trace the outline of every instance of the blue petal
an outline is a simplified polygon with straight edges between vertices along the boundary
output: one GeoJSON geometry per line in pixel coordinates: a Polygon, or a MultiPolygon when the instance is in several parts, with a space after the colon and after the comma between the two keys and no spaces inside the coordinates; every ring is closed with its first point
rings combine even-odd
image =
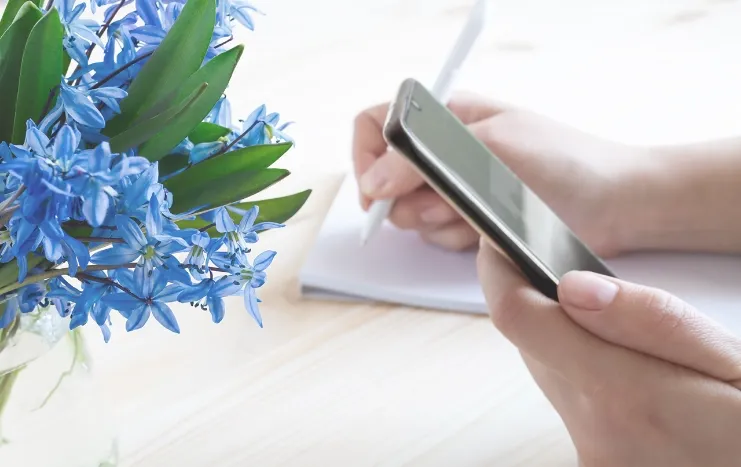
{"type": "Polygon", "coordinates": [[[93,255],[92,261],[97,264],[101,264],[114,265],[131,263],[137,260],[141,255],[138,250],[134,250],[127,246],[117,244],[108,249],[99,252],[93,255]]]}
{"type": "Polygon", "coordinates": [[[160,254],[164,255],[168,255],[179,252],[183,251],[188,248],[187,242],[181,238],[164,235],[159,235],[154,237],[156,239],[161,242],[159,246],[156,247],[156,251],[160,254]]]}
{"type": "Polygon", "coordinates": [[[75,121],[86,126],[93,128],[101,129],[105,127],[105,119],[93,103],[82,93],[62,83],[60,94],[67,114],[75,121]]]}
{"type": "Polygon", "coordinates": [[[167,303],[176,301],[182,293],[185,288],[182,284],[169,284],[164,290],[156,295],[155,298],[158,301],[167,303]]]}
{"type": "Polygon", "coordinates": [[[131,31],[131,35],[136,39],[146,44],[152,45],[156,45],[160,43],[166,36],[166,32],[162,29],[155,26],[151,26],[147,25],[135,29],[131,31]]]}
{"type": "Polygon", "coordinates": [[[204,249],[208,247],[210,238],[207,232],[195,232],[191,237],[191,242],[196,245],[204,249]]]}
{"type": "Polygon", "coordinates": [[[156,300],[151,306],[152,312],[156,320],[166,328],[175,333],[180,333],[180,329],[176,319],[171,309],[166,304],[156,300]]]}
{"type": "Polygon", "coordinates": [[[151,296],[156,297],[164,290],[167,285],[168,281],[166,276],[158,271],[156,271],[151,279],[152,280],[151,291],[151,296]]]}
{"type": "Polygon", "coordinates": [[[225,313],[225,307],[223,299],[217,297],[209,296],[207,300],[208,309],[212,317],[213,323],[219,323],[223,320],[225,313]]]}
{"type": "Polygon", "coordinates": [[[111,333],[110,329],[107,324],[103,323],[105,324],[100,325],[100,328],[103,335],[104,341],[106,343],[110,342],[111,333]]]}
{"type": "Polygon", "coordinates": [[[262,253],[255,259],[254,264],[254,269],[257,271],[264,271],[272,262],[274,258],[277,253],[269,250],[262,253]]]}
{"type": "Polygon", "coordinates": [[[26,130],[25,143],[31,150],[40,155],[44,155],[48,153],[49,139],[41,130],[39,130],[36,126],[33,121],[29,119],[26,124],[26,130]]]}
{"type": "Polygon", "coordinates": [[[87,311],[79,307],[75,307],[75,308],[70,317],[70,330],[73,330],[78,327],[83,326],[88,323],[88,315],[87,311]]]}
{"type": "Polygon", "coordinates": [[[235,224],[228,212],[225,208],[221,207],[216,210],[215,217],[215,222],[217,230],[221,233],[234,232],[237,228],[235,224]]]}
{"type": "Polygon", "coordinates": [[[19,271],[18,276],[18,282],[23,282],[27,276],[28,270],[28,264],[27,259],[25,255],[16,258],[19,271]]]}
{"type": "Polygon", "coordinates": [[[94,150],[89,152],[88,159],[88,167],[90,171],[94,173],[99,172],[104,172],[110,168],[111,156],[109,143],[103,142],[97,146],[94,150]]]}
{"type": "Polygon", "coordinates": [[[246,287],[244,294],[244,303],[246,308],[249,313],[262,329],[263,326],[262,318],[260,314],[256,295],[254,289],[250,287],[246,287]]]}
{"type": "Polygon", "coordinates": [[[247,211],[240,222],[238,230],[242,233],[245,233],[250,230],[254,223],[257,218],[259,211],[259,206],[255,205],[247,211]]]}
{"type": "Polygon", "coordinates": [[[199,163],[205,160],[221,151],[225,146],[224,142],[217,141],[213,142],[200,143],[194,146],[190,153],[189,158],[189,162],[194,165],[199,163]]]}
{"type": "Polygon", "coordinates": [[[180,302],[185,303],[194,302],[199,300],[206,296],[209,291],[214,283],[211,279],[206,279],[195,285],[191,287],[186,288],[180,292],[176,299],[180,302]]]}
{"type": "Polygon", "coordinates": [[[186,269],[182,267],[177,259],[172,255],[169,259],[165,260],[165,265],[168,269],[165,269],[165,273],[169,281],[176,282],[187,285],[191,285],[192,281],[190,276],[186,269]]]}
{"type": "Polygon", "coordinates": [[[252,227],[252,231],[258,232],[267,230],[271,229],[280,228],[282,228],[286,226],[283,224],[271,222],[264,222],[256,224],[252,227]]]}
{"type": "Polygon", "coordinates": [[[161,28],[161,23],[157,11],[155,2],[151,0],[136,0],[136,10],[139,15],[146,24],[156,26],[161,28]]]}
{"type": "Polygon", "coordinates": [[[101,299],[105,304],[118,311],[134,311],[135,309],[144,305],[143,301],[135,298],[128,294],[123,292],[118,292],[106,295],[101,299]]]}
{"type": "Polygon", "coordinates": [[[211,289],[209,296],[222,297],[233,295],[237,293],[241,290],[243,286],[240,282],[235,280],[232,276],[222,276],[211,289]]]}
{"type": "Polygon", "coordinates": [[[160,209],[160,205],[156,195],[153,194],[150,199],[146,219],[147,236],[151,237],[159,236],[162,232],[162,225],[163,221],[160,209]]]}
{"type": "Polygon", "coordinates": [[[126,328],[127,332],[130,332],[139,329],[145,325],[149,318],[151,313],[151,306],[141,304],[143,305],[131,311],[126,323],[126,328]]]}
{"type": "Polygon", "coordinates": [[[88,197],[84,200],[83,207],[83,212],[86,219],[92,227],[100,227],[105,221],[110,205],[110,199],[103,189],[95,189],[88,192],[88,197]]]}
{"type": "Polygon", "coordinates": [[[63,46],[66,51],[72,60],[73,60],[83,67],[88,67],[88,59],[86,55],[86,50],[83,44],[78,40],[71,40],[73,36],[66,36],[63,41],[63,46]]]}
{"type": "Polygon", "coordinates": [[[116,215],[115,222],[117,227],[124,241],[128,243],[130,247],[136,250],[140,250],[146,246],[147,242],[139,226],[129,217],[121,215],[116,215]]]}

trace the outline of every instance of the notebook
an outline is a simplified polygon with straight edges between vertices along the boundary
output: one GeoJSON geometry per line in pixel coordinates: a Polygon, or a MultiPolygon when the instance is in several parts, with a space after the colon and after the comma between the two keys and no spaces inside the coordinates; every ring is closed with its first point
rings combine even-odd
{"type": "MultiPolygon", "coordinates": [[[[427,244],[415,232],[399,230],[388,223],[364,247],[360,246],[360,230],[366,215],[359,206],[357,186],[353,175],[346,175],[324,220],[316,240],[299,274],[299,281],[302,296],[309,299],[380,302],[444,311],[485,314],[487,310],[476,272],[476,252],[452,252],[427,244]]],[[[621,279],[666,289],[741,334],[741,257],[685,254],[640,254],[605,261],[621,279]]]]}

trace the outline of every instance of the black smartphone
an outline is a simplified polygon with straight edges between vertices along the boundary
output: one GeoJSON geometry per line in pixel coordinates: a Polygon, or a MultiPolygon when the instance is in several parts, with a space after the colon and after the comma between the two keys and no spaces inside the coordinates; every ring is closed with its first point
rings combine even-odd
{"type": "Polygon", "coordinates": [[[434,97],[426,88],[415,80],[410,79],[403,81],[396,98],[389,110],[383,131],[388,144],[415,165],[429,184],[444,198],[484,237],[510,257],[534,287],[556,301],[559,279],[570,270],[586,270],[614,277],[614,273],[565,225],[561,219],[494,154],[472,134],[460,120],[434,97]]]}

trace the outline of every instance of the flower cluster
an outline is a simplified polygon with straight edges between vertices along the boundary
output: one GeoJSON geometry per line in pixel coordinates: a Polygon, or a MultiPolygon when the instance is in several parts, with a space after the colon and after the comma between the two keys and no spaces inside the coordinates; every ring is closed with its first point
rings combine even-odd
{"type": "MultiPolygon", "coordinates": [[[[155,67],[159,48],[165,48],[181,17],[203,15],[196,7],[212,12],[214,18],[198,60],[201,71],[227,51],[235,27],[254,29],[253,14],[261,12],[245,0],[49,0],[41,12],[45,18],[56,11],[69,67],[50,91],[40,119],[25,119],[25,138],[0,137],[0,329],[9,326],[19,315],[41,306],[54,306],[61,316],[69,317],[71,330],[92,320],[100,327],[107,342],[110,337],[111,312],[116,311],[125,318],[127,332],[140,328],[152,317],[169,331],[180,332],[171,303],[187,303],[210,312],[213,322],[221,322],[225,313],[224,297],[242,295],[247,312],[262,326],[256,291],[266,282],[266,271],[276,253],[268,250],[250,258],[260,232],[282,227],[282,220],[262,218],[258,204],[237,205],[245,191],[198,198],[187,186],[192,166],[203,163],[204,174],[220,163],[237,164],[244,152],[293,141],[284,133],[289,123],[279,124],[280,115],[260,106],[237,126],[232,121],[230,104],[225,95],[215,97],[192,128],[187,127],[181,138],[154,155],[141,149],[155,138],[178,133],[207,94],[173,103],[174,88],[160,94],[162,106],[148,104],[127,113],[127,101],[140,75],[143,81],[147,66],[155,67]],[[142,121],[163,124],[161,131],[147,133],[142,121]],[[109,123],[116,119],[130,122],[113,132],[109,123]],[[174,209],[181,196],[189,202],[174,209]]],[[[244,167],[245,174],[268,169],[264,167],[244,167]]]]}

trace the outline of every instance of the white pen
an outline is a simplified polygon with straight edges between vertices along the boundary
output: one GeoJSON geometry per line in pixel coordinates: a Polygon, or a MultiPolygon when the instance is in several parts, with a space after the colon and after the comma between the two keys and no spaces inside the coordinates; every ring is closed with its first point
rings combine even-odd
{"type": "MultiPolygon", "coordinates": [[[[477,0],[470,13],[467,21],[452,50],[440,72],[431,90],[433,96],[442,103],[447,103],[456,76],[483,29],[485,23],[486,5],[487,0],[477,0]]],[[[378,230],[389,214],[394,203],[393,199],[375,201],[370,207],[367,219],[361,232],[361,245],[365,245],[368,241],[378,230]]]]}

